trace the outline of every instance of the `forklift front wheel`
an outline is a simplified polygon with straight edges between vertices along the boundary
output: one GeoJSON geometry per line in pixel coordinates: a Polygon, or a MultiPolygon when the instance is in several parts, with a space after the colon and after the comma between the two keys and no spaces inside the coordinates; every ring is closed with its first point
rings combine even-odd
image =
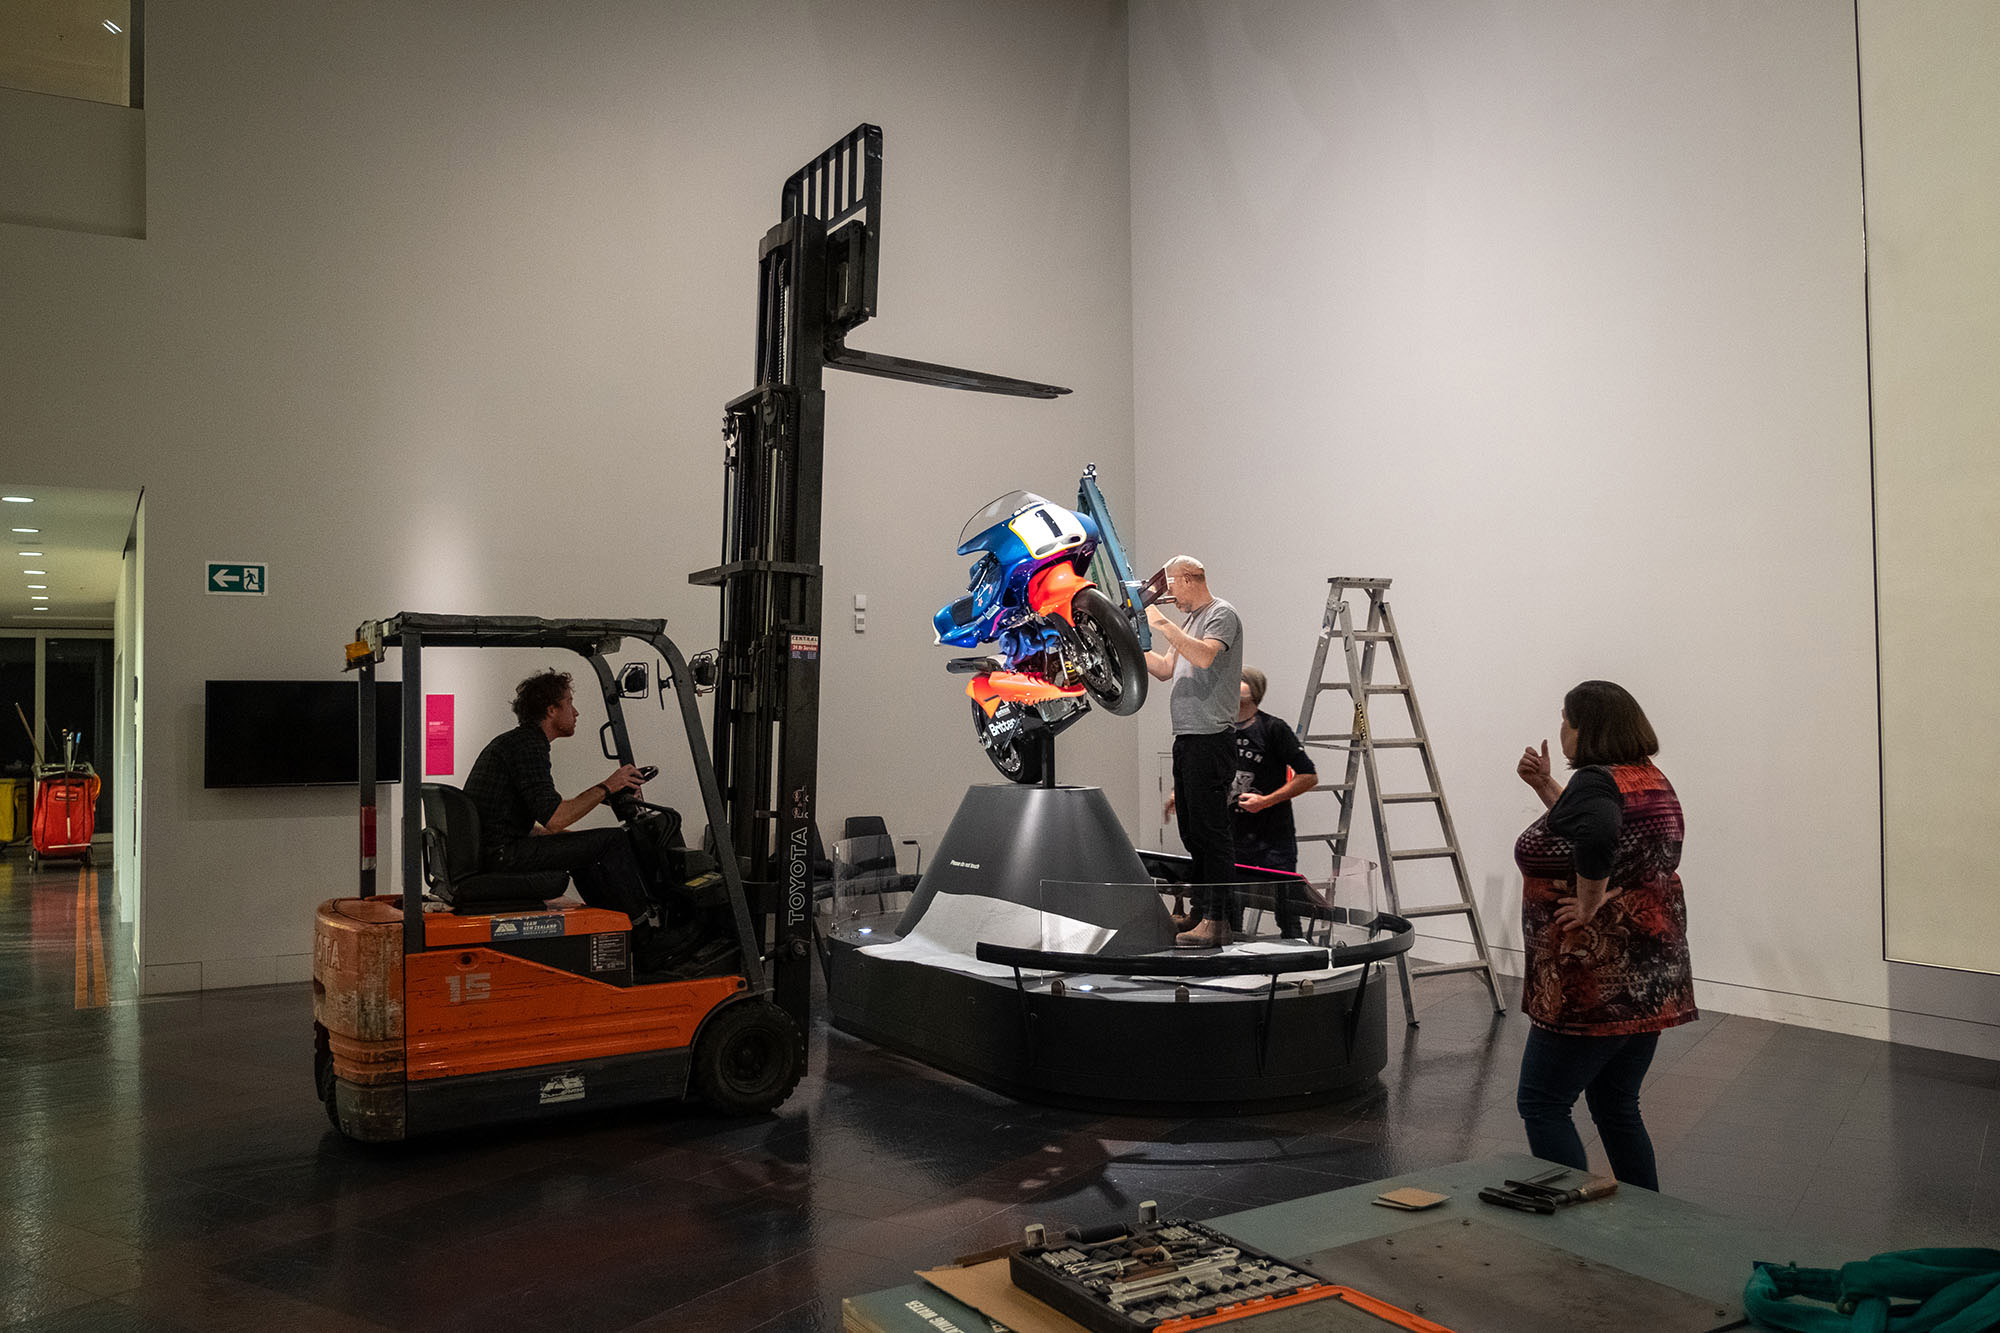
{"type": "Polygon", "coordinates": [[[765,1000],[743,1000],[722,1009],[707,1023],[697,1040],[692,1075],[696,1093],[714,1108],[731,1115],[759,1114],[779,1106],[795,1090],[802,1073],[802,1036],[786,1011],[765,1000]]]}

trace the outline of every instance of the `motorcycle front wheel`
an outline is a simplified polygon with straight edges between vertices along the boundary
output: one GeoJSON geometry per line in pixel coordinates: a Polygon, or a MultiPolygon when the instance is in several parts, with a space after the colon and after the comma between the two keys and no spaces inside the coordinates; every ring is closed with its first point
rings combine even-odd
{"type": "Polygon", "coordinates": [[[983,708],[976,700],[971,703],[976,736],[991,761],[1002,776],[1022,785],[1033,785],[1040,782],[1042,775],[1042,752],[1039,746],[1021,736],[1018,731],[1010,741],[997,746],[988,743],[989,720],[983,708]]]}
{"type": "Polygon", "coordinates": [[[1080,590],[1071,603],[1071,623],[1083,648],[1077,663],[1085,687],[1092,699],[1114,715],[1126,716],[1137,712],[1145,701],[1149,679],[1135,629],[1104,593],[1093,587],[1080,590]]]}

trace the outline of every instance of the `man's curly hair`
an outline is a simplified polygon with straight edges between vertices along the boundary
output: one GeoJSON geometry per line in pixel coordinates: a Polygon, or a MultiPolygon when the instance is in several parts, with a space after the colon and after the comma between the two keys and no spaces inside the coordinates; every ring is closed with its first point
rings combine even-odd
{"type": "Polygon", "coordinates": [[[511,707],[521,725],[539,725],[545,718],[549,709],[560,705],[565,694],[573,689],[571,675],[551,669],[530,676],[519,684],[511,707]]]}

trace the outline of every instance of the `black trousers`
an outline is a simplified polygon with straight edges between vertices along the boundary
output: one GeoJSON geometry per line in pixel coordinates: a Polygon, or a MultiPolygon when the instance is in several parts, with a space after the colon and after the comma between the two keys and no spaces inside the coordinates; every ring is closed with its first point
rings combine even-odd
{"type": "MultiPolygon", "coordinates": [[[[1297,845],[1295,840],[1287,844],[1267,843],[1245,838],[1239,831],[1236,835],[1235,851],[1239,862],[1276,870],[1297,871],[1297,845]]],[[[1303,934],[1302,912],[1307,902],[1303,885],[1297,881],[1270,884],[1276,918],[1281,934],[1286,937],[1297,937],[1303,934]]]]}
{"type": "Polygon", "coordinates": [[[586,905],[622,912],[636,920],[651,914],[653,907],[627,832],[621,827],[555,833],[511,840],[485,858],[491,870],[514,872],[565,870],[570,872],[586,905]]]}
{"type": "Polygon", "coordinates": [[[1581,1171],[1589,1169],[1586,1154],[1571,1113],[1578,1095],[1583,1094],[1614,1176],[1622,1183],[1659,1190],[1654,1149],[1640,1112],[1641,1087],[1656,1052],[1659,1032],[1601,1037],[1559,1034],[1531,1026],[1523,1056],[1516,1099],[1532,1154],[1581,1171]]]}
{"type": "Polygon", "coordinates": [[[1226,922],[1232,919],[1230,886],[1237,878],[1229,805],[1235,769],[1235,745],[1230,729],[1207,734],[1175,735],[1172,753],[1177,821],[1181,839],[1192,860],[1195,911],[1205,920],[1226,922]]]}

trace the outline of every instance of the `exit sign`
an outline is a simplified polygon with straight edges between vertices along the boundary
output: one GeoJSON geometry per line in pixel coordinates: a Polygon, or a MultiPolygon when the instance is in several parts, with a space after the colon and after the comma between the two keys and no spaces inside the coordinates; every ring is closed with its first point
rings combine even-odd
{"type": "Polygon", "coordinates": [[[206,564],[205,591],[211,594],[264,596],[267,588],[267,565],[262,563],[211,561],[206,564]]]}

